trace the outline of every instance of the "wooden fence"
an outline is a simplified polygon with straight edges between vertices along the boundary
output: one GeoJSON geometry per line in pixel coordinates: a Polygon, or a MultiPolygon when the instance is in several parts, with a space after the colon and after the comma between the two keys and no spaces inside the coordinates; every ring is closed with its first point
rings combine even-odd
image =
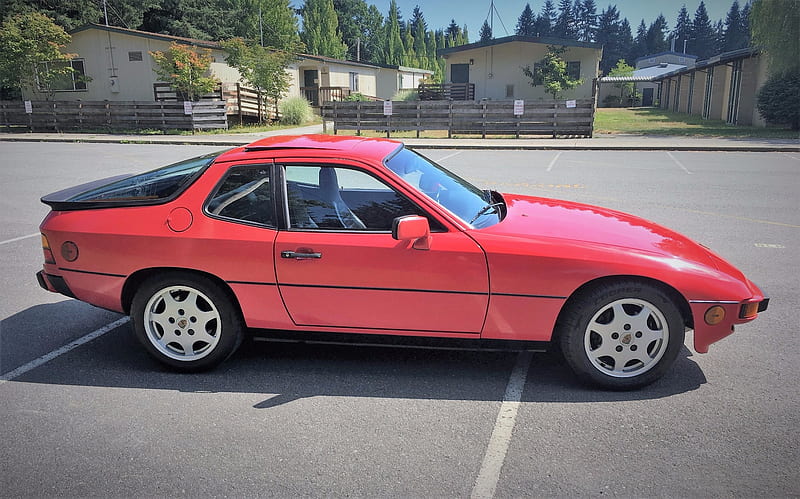
{"type": "Polygon", "coordinates": [[[363,130],[386,132],[388,138],[392,132],[405,131],[416,131],[417,138],[422,130],[446,130],[449,138],[454,134],[480,134],[483,139],[488,135],[511,135],[517,138],[524,135],[575,136],[591,137],[593,132],[594,99],[579,99],[568,105],[567,101],[525,101],[522,115],[515,115],[514,101],[426,101],[392,102],[392,115],[384,115],[384,102],[326,102],[322,107],[323,122],[327,130],[327,120],[332,121],[334,134],[341,130],[356,130],[358,134],[363,130]]]}
{"type": "Polygon", "coordinates": [[[227,128],[227,121],[224,100],[192,102],[191,114],[185,114],[184,102],[98,101],[31,101],[30,112],[26,112],[26,107],[24,101],[0,101],[0,126],[8,130],[24,127],[32,131],[62,131],[83,129],[124,130],[157,129],[162,130],[183,129],[183,130],[227,128]]]}
{"type": "Polygon", "coordinates": [[[471,83],[455,83],[425,84],[419,84],[418,91],[419,99],[424,101],[435,100],[475,100],[475,84],[471,83]]]}

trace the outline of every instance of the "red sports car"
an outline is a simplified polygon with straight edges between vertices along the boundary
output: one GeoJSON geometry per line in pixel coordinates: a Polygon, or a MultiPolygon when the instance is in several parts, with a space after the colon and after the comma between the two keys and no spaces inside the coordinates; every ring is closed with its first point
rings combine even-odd
{"type": "Polygon", "coordinates": [[[500,344],[533,349],[556,343],[578,377],[610,389],[642,387],[665,374],[682,348],[686,329],[694,329],[694,349],[700,353],[767,308],[768,300],[741,272],[708,249],[664,227],[624,213],[576,203],[481,190],[396,141],[350,137],[296,136],[270,138],[220,153],[195,158],[138,175],[103,180],[50,194],[41,200],[53,209],[41,224],[45,266],[36,276],[42,288],[131,316],[136,336],[153,357],[178,370],[193,371],[214,367],[234,353],[247,329],[293,337],[314,334],[335,339],[343,336],[448,338],[475,345],[500,344]]]}

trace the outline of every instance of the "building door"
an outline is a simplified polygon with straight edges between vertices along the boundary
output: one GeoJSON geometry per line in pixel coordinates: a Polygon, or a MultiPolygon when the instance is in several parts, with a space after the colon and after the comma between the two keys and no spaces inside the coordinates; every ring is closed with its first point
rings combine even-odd
{"type": "Polygon", "coordinates": [[[469,64],[452,64],[451,67],[451,83],[469,83],[469,64]]]}
{"type": "Polygon", "coordinates": [[[642,106],[653,106],[653,98],[654,90],[651,86],[651,88],[644,88],[642,91],[642,106]]]}
{"type": "Polygon", "coordinates": [[[319,106],[319,74],[317,69],[313,69],[311,70],[304,70],[303,90],[305,98],[311,102],[312,106],[319,106]]]}

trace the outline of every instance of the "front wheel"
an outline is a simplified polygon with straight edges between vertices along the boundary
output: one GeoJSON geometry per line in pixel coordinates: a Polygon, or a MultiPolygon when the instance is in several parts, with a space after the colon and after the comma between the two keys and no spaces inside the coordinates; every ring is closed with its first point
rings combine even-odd
{"type": "Polygon", "coordinates": [[[559,320],[558,332],[561,349],[567,362],[578,377],[593,384],[616,390],[634,389],[650,384],[662,376],[673,364],[684,342],[684,326],[680,312],[670,297],[656,287],[647,284],[631,282],[620,282],[601,286],[577,298],[559,320]]]}
{"type": "Polygon", "coordinates": [[[134,297],[131,309],[135,335],[151,355],[161,362],[177,370],[189,372],[211,369],[232,355],[241,342],[242,328],[238,311],[223,290],[212,281],[202,276],[186,273],[170,273],[144,282],[134,297]]]}

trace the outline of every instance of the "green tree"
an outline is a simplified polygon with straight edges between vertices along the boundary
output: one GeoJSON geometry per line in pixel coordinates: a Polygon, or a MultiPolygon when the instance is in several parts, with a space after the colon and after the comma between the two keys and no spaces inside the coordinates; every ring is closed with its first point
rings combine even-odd
{"type": "Polygon", "coordinates": [[[739,8],[738,0],[734,0],[726,16],[722,51],[725,52],[747,47],[748,41],[746,34],[743,30],[744,26],[742,22],[741,12],[739,8]]]}
{"type": "Polygon", "coordinates": [[[347,52],[347,47],[342,40],[341,34],[338,28],[338,20],[332,0],[307,0],[302,10],[303,22],[303,32],[300,37],[304,43],[309,54],[326,56],[338,59],[345,59],[347,52]]]}
{"type": "Polygon", "coordinates": [[[586,42],[593,42],[595,39],[598,23],[595,0],[576,0],[575,5],[575,24],[577,39],[586,42]]]}
{"type": "Polygon", "coordinates": [[[701,0],[695,13],[692,23],[691,38],[695,47],[691,52],[699,57],[699,59],[705,59],[714,55],[717,51],[715,30],[709,18],[704,2],[701,0]]]}
{"type": "Polygon", "coordinates": [[[203,95],[212,91],[218,83],[211,75],[209,70],[212,59],[209,50],[205,49],[198,51],[187,46],[173,42],[166,52],[159,51],[149,52],[156,64],[154,70],[161,81],[167,82],[181,95],[187,100],[193,101],[197,100],[203,95]]]}
{"type": "Polygon", "coordinates": [[[227,53],[226,62],[238,70],[244,83],[263,93],[275,102],[279,101],[288,91],[290,84],[290,77],[286,69],[295,57],[290,52],[268,48],[255,44],[249,44],[241,38],[235,38],[222,42],[223,47],[227,53]]]}
{"type": "Polygon", "coordinates": [[[491,26],[489,25],[488,21],[485,20],[479,32],[479,42],[485,42],[489,41],[493,39],[493,35],[491,26]]]}
{"type": "Polygon", "coordinates": [[[692,23],[687,9],[684,3],[679,11],[676,21],[676,24],[671,34],[675,42],[676,51],[683,51],[684,47],[691,51],[692,44],[689,42],[691,35],[692,23]]]}
{"type": "Polygon", "coordinates": [[[567,71],[567,64],[562,56],[567,50],[566,46],[556,47],[558,46],[548,45],[548,51],[544,58],[537,62],[532,67],[528,65],[521,68],[524,75],[531,79],[529,83],[533,86],[543,85],[546,93],[552,95],[554,99],[558,99],[563,92],[574,88],[582,84],[584,80],[571,78],[567,71]]]}
{"type": "Polygon", "coordinates": [[[73,70],[68,63],[76,55],[63,53],[62,50],[71,38],[66,32],[51,19],[43,14],[34,12],[28,12],[14,15],[6,18],[0,30],[0,86],[16,89],[20,91],[37,89],[52,96],[54,85],[67,77],[72,77],[73,70]]]}
{"type": "Polygon", "coordinates": [[[383,49],[384,39],[383,26],[384,20],[378,8],[373,5],[368,5],[365,0],[333,0],[343,41],[348,48],[346,59],[373,62],[382,62],[381,53],[383,49]]]}
{"type": "Polygon", "coordinates": [[[537,16],[534,30],[535,36],[546,37],[553,36],[553,26],[555,23],[557,16],[555,7],[552,0],[546,0],[539,15],[537,16]]]}
{"type": "MultiPolygon", "coordinates": [[[[620,89],[620,102],[623,103],[630,102],[632,105],[637,99],[635,87],[635,83],[631,82],[619,82],[613,84],[614,87],[620,89]]],[[[632,76],[634,72],[634,68],[626,63],[623,59],[620,59],[614,67],[609,71],[608,76],[614,76],[627,77],[632,76]]]]}
{"type": "Polygon", "coordinates": [[[643,55],[659,53],[668,50],[669,45],[665,37],[668,30],[668,26],[666,20],[662,14],[660,14],[650,25],[647,30],[645,39],[646,51],[643,55]]]}
{"type": "Polygon", "coordinates": [[[410,23],[410,29],[413,36],[413,46],[414,52],[417,62],[417,67],[425,69],[430,69],[427,57],[428,52],[426,40],[428,37],[427,24],[420,8],[416,6],[413,11],[410,23]]]}
{"type": "Polygon", "coordinates": [[[8,18],[20,14],[36,12],[48,17],[66,30],[70,30],[84,24],[101,22],[103,15],[101,7],[102,3],[77,0],[44,1],[24,0],[5,0],[0,5],[0,20],[4,21],[8,18]]]}
{"type": "Polygon", "coordinates": [[[795,69],[772,75],[759,91],[757,97],[757,107],[760,113],[769,123],[790,125],[792,129],[796,130],[800,129],[800,71],[795,69]]]}
{"type": "Polygon", "coordinates": [[[552,35],[558,38],[574,40],[576,39],[577,33],[575,25],[575,18],[573,10],[573,3],[569,0],[561,0],[558,9],[559,13],[553,25],[552,35]]]}
{"type": "Polygon", "coordinates": [[[386,38],[384,48],[384,63],[392,65],[401,65],[403,60],[404,48],[401,36],[400,21],[401,16],[396,0],[391,0],[389,10],[389,14],[387,18],[384,30],[386,38]]]}
{"type": "Polygon", "coordinates": [[[800,71],[800,7],[800,0],[756,0],[752,5],[750,17],[751,34],[753,42],[764,49],[769,58],[770,72],[777,75],[788,72],[800,71]]]}
{"type": "Polygon", "coordinates": [[[515,35],[526,36],[536,36],[535,25],[536,19],[531,8],[529,3],[526,4],[518,19],[515,31],[515,35]]]}

